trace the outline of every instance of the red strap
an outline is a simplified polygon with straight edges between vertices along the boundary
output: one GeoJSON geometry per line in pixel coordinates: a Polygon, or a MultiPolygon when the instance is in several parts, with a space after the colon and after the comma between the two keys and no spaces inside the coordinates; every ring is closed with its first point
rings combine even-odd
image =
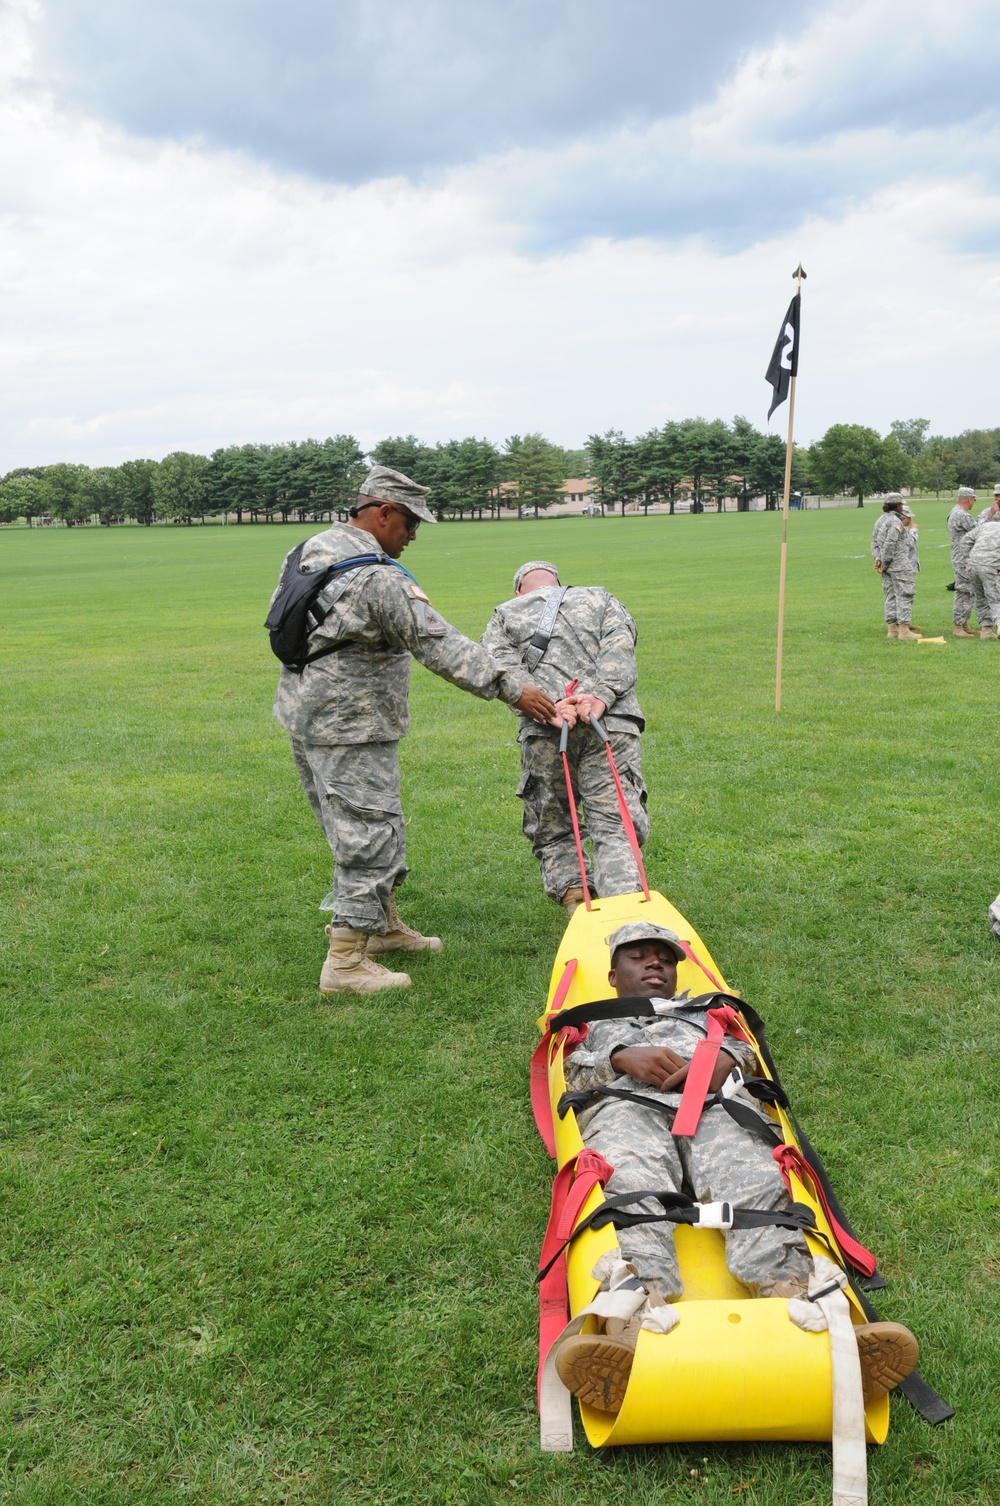
{"type": "MultiPolygon", "coordinates": [[[[567,961],[554,993],[546,1031],[531,1059],[530,1070],[530,1092],[532,1108],[536,1126],[550,1156],[555,1159],[556,1151],[548,1081],[548,1068],[549,1046],[552,1030],[552,1016],[562,1008],[577,967],[577,959],[573,958],[567,961]]],[[[584,1038],[587,1030],[584,1026],[584,1033],[571,1043],[575,1046],[584,1038]]]]}
{"type": "Polygon", "coordinates": [[[580,872],[585,908],[591,911],[591,899],[586,874],[586,866],[576,808],[576,799],[574,794],[568,758],[568,754],[564,750],[561,754],[567,791],[567,796],[580,872]]]}
{"type": "Polygon", "coordinates": [[[540,1391],[542,1369],[549,1350],[568,1320],[568,1292],[565,1254],[562,1248],[570,1237],[586,1201],[596,1186],[605,1187],[613,1172],[611,1165],[596,1151],[583,1149],[565,1163],[553,1180],[549,1218],[539,1260],[540,1271],[558,1255],[539,1285],[539,1346],[538,1387],[540,1391]]]}
{"type": "Polygon", "coordinates": [[[640,848],[631,815],[628,808],[609,740],[605,740],[605,749],[615,785],[620,814],[628,841],[637,865],[641,885],[646,901],[651,900],[640,848]]]}
{"type": "Polygon", "coordinates": [[[793,1175],[810,1190],[822,1206],[838,1246],[852,1266],[866,1276],[874,1275],[877,1264],[876,1257],[856,1240],[838,1221],[831,1210],[818,1175],[796,1147],[786,1144],[774,1148],[772,1154],[778,1165],[790,1196],[794,1197],[790,1179],[793,1175]]]}
{"type": "Polygon", "coordinates": [[[728,1034],[746,1042],[750,1040],[735,1010],[729,1005],[707,1010],[707,1039],[697,1045],[685,1078],[682,1097],[672,1128],[673,1136],[692,1136],[696,1133],[724,1037],[728,1034]]]}
{"type": "Polygon", "coordinates": [[[530,1092],[532,1109],[536,1126],[550,1157],[554,1159],[556,1155],[556,1148],[548,1082],[548,1057],[551,1035],[546,1032],[532,1055],[530,1067],[530,1092]]]}
{"type": "Polygon", "coordinates": [[[696,955],[689,943],[681,940],[681,946],[688,960],[698,967],[714,986],[721,992],[728,992],[723,984],[696,955]]]}

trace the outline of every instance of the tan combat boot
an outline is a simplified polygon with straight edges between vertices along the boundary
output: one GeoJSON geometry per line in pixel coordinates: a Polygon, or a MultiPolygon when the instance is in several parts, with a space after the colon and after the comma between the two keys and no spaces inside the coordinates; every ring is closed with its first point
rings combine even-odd
{"type": "Polygon", "coordinates": [[[887,639],[892,640],[896,639],[898,630],[896,622],[889,622],[887,625],[887,639]]]}
{"type": "Polygon", "coordinates": [[[574,887],[567,890],[560,903],[567,912],[568,916],[572,916],[575,911],[584,901],[584,892],[582,887],[574,887]]]}
{"type": "Polygon", "coordinates": [[[897,625],[896,636],[898,640],[919,641],[921,635],[914,631],[909,623],[901,623],[897,625]]]}
{"type": "Polygon", "coordinates": [[[861,1366],[863,1398],[866,1404],[895,1389],[915,1368],[919,1358],[918,1342],[912,1332],[902,1325],[894,1322],[880,1321],[855,1327],[854,1331],[858,1346],[861,1366]]]}
{"type": "Polygon", "coordinates": [[[604,1412],[615,1413],[621,1408],[632,1369],[641,1321],[638,1315],[627,1322],[619,1320],[602,1321],[603,1333],[579,1335],[566,1341],[560,1348],[556,1358],[556,1370],[564,1386],[584,1403],[604,1412]]]}
{"type": "Polygon", "coordinates": [[[398,914],[395,898],[391,896],[387,908],[387,929],[384,935],[373,934],[368,937],[367,952],[369,956],[396,951],[418,952],[426,950],[434,952],[443,951],[443,945],[439,937],[425,936],[403,923],[398,914]]]}
{"type": "Polygon", "coordinates": [[[370,933],[345,927],[330,926],[325,927],[329,940],[329,952],[322,969],[318,990],[325,995],[343,993],[367,994],[390,989],[408,989],[411,985],[411,978],[406,973],[394,973],[369,958],[366,951],[370,933]]]}
{"type": "Polygon", "coordinates": [[[979,635],[981,640],[992,639],[997,638],[997,629],[991,626],[981,627],[980,633],[979,635]]]}
{"type": "Polygon", "coordinates": [[[970,630],[966,624],[961,624],[953,626],[953,637],[960,638],[968,638],[973,639],[978,635],[970,630]]]}

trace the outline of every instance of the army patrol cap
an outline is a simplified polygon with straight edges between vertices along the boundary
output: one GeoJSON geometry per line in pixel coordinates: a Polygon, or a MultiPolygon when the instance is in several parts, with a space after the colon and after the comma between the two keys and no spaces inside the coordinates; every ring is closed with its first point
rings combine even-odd
{"type": "Polygon", "coordinates": [[[632,922],[621,926],[606,938],[609,948],[613,965],[616,951],[621,947],[638,941],[651,940],[662,941],[673,950],[676,959],[679,963],[685,959],[685,953],[679,937],[673,930],[647,922],[632,922]]]}
{"type": "Polygon", "coordinates": [[[513,579],[513,588],[516,596],[520,588],[522,582],[527,575],[536,570],[545,570],[553,575],[557,584],[561,584],[559,573],[555,565],[550,562],[542,560],[532,560],[522,565],[515,573],[513,579]]]}
{"type": "Polygon", "coordinates": [[[405,508],[420,520],[434,524],[437,520],[423,501],[429,494],[430,488],[419,485],[403,474],[383,466],[373,466],[359,489],[359,496],[397,505],[405,508]]]}
{"type": "MultiPolygon", "coordinates": [[[[969,487],[964,486],[959,488],[957,494],[958,498],[972,497],[974,500],[976,496],[975,490],[969,487]]],[[[994,489],[995,495],[997,489],[994,489]]]]}
{"type": "Polygon", "coordinates": [[[915,516],[909,506],[904,502],[901,509],[903,516],[911,518],[915,516]]]}
{"type": "Polygon", "coordinates": [[[993,491],[994,497],[1000,496],[1000,481],[996,482],[993,491]]]}

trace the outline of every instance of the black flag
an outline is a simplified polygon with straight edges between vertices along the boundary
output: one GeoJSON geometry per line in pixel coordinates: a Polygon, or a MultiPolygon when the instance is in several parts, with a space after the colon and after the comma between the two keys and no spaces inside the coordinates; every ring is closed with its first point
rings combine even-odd
{"type": "Polygon", "coordinates": [[[799,348],[800,294],[796,293],[789,305],[765,375],[767,382],[773,387],[774,395],[768,413],[768,419],[777,407],[787,398],[791,378],[797,374],[799,348]]]}

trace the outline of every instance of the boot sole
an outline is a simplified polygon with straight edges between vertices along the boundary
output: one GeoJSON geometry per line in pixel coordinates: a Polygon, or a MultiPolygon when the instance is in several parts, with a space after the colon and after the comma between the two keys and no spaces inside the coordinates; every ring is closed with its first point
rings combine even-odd
{"type": "Polygon", "coordinates": [[[916,1367],[919,1355],[918,1343],[914,1335],[902,1325],[890,1321],[856,1327],[855,1332],[861,1365],[863,1398],[866,1404],[895,1389],[916,1367]]]}
{"type": "Polygon", "coordinates": [[[582,1402],[598,1410],[611,1413],[619,1411],[623,1403],[634,1358],[634,1348],[599,1335],[582,1335],[566,1341],[556,1357],[556,1370],[565,1387],[582,1402]]]}
{"type": "Polygon", "coordinates": [[[433,938],[423,937],[415,944],[405,939],[399,942],[385,945],[382,938],[374,938],[369,942],[366,955],[373,956],[396,952],[416,953],[426,951],[437,953],[443,951],[443,944],[439,938],[433,938]]]}
{"type": "Polygon", "coordinates": [[[374,980],[368,984],[337,984],[325,986],[319,985],[319,991],[322,996],[328,996],[340,994],[349,994],[364,995],[384,991],[410,989],[412,981],[408,975],[404,974],[393,975],[393,981],[385,982],[374,980]]]}

